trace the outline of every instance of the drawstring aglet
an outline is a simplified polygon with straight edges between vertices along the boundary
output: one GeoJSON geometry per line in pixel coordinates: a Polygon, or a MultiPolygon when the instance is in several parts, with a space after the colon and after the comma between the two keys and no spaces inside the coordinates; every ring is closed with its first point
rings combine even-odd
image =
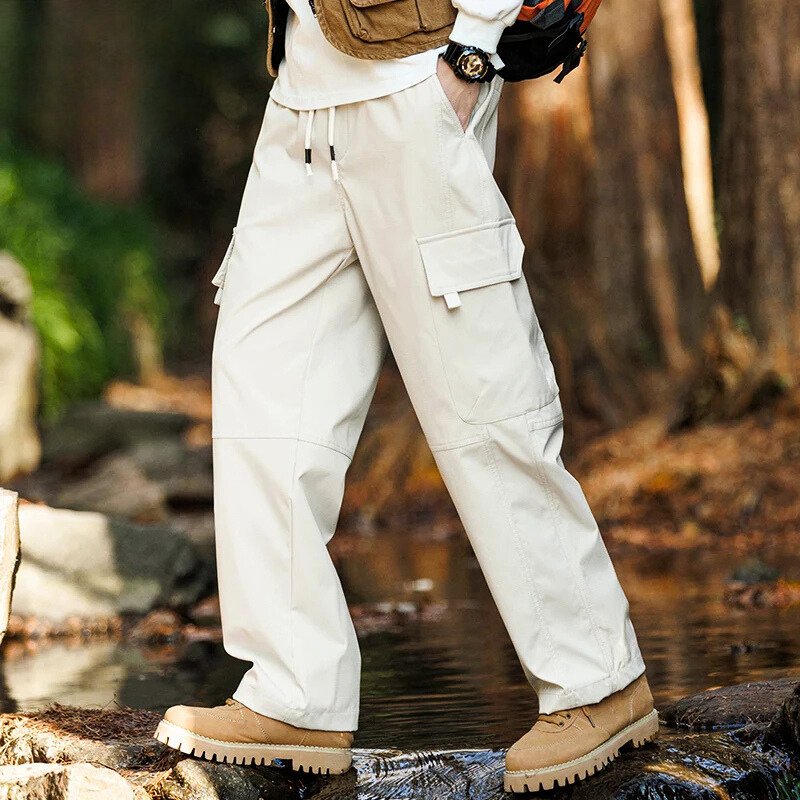
{"type": "Polygon", "coordinates": [[[311,149],[306,147],[305,152],[305,166],[307,175],[313,175],[313,172],[311,164],[311,149]]]}
{"type": "Polygon", "coordinates": [[[338,165],[336,159],[335,151],[333,146],[330,146],[331,167],[333,179],[338,182],[339,178],[338,165]]]}
{"type": "Polygon", "coordinates": [[[331,163],[331,169],[333,180],[338,183],[339,180],[339,175],[334,146],[335,120],[336,107],[333,106],[328,109],[328,141],[331,163]]]}

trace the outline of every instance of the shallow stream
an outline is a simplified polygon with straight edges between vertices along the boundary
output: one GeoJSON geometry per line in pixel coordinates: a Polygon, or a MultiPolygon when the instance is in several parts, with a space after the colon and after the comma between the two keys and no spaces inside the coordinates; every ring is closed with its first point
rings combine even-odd
{"type": "MultiPolygon", "coordinates": [[[[405,749],[504,748],[529,726],[537,708],[471,551],[461,537],[445,537],[438,541],[399,532],[369,536],[346,535],[337,561],[348,598],[361,618],[363,666],[361,726],[356,743],[362,748],[393,747],[405,749]]],[[[800,676],[800,609],[737,609],[724,602],[725,584],[742,556],[705,550],[670,553],[611,552],[627,594],[657,702],[663,703],[706,688],[782,676],[800,676]]],[[[35,708],[56,701],[68,704],[102,706],[113,703],[159,710],[174,703],[217,704],[230,694],[245,666],[229,658],[217,642],[148,646],[96,641],[78,644],[41,644],[27,654],[8,654],[2,666],[6,710],[35,708]]],[[[760,555],[789,579],[800,580],[800,548],[778,547],[760,555]]]]}

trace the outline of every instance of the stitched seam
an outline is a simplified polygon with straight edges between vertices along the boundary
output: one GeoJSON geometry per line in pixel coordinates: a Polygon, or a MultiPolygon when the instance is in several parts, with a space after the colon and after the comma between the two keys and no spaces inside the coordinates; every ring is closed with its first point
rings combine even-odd
{"type": "Polygon", "coordinates": [[[166,721],[171,727],[193,738],[206,742],[246,748],[262,746],[263,747],[271,747],[294,748],[306,751],[312,751],[338,753],[345,751],[349,752],[350,748],[338,748],[304,745],[281,744],[279,743],[273,744],[265,742],[261,743],[254,743],[240,742],[216,739],[198,734],[169,722],[166,721]]]}
{"type": "MultiPolygon", "coordinates": [[[[623,672],[623,670],[615,670],[606,677],[581,686],[569,691],[575,694],[595,687],[601,685],[606,685],[613,681],[615,677],[623,672]]],[[[540,696],[545,696],[549,697],[553,696],[557,697],[563,695],[563,690],[551,690],[545,689],[540,692],[540,696]]],[[[626,663],[626,667],[633,663],[632,661],[626,663]]]]}
{"type": "MultiPolygon", "coordinates": [[[[438,112],[434,117],[434,124],[437,138],[436,157],[438,164],[438,171],[440,179],[440,190],[442,195],[444,207],[444,216],[450,228],[453,224],[452,191],[446,167],[447,161],[445,151],[445,121],[443,116],[437,87],[427,87],[436,95],[435,99],[438,112]]],[[[438,77],[435,73],[427,79],[438,84],[438,77]]]]}
{"type": "Polygon", "coordinates": [[[528,421],[528,430],[531,432],[555,426],[555,425],[564,421],[563,413],[554,417],[539,421],[528,421]]]}
{"type": "Polygon", "coordinates": [[[503,506],[512,532],[515,545],[529,591],[533,600],[537,615],[539,618],[546,642],[550,651],[551,657],[556,655],[556,651],[544,613],[542,603],[531,574],[528,562],[525,556],[519,532],[514,520],[508,500],[507,492],[492,449],[492,440],[488,438],[484,442],[484,448],[490,469],[500,490],[503,506]]]}
{"type": "Polygon", "coordinates": [[[443,233],[435,234],[417,238],[418,244],[425,244],[455,238],[467,233],[478,232],[502,228],[516,223],[516,218],[512,215],[495,221],[485,222],[475,225],[447,231],[443,233]]]}
{"type": "MultiPolygon", "coordinates": [[[[563,537],[560,521],[560,507],[556,500],[549,477],[534,447],[532,460],[540,482],[544,489],[553,520],[553,525],[562,553],[562,557],[566,563],[572,565],[563,537]]],[[[583,607],[588,619],[598,647],[604,658],[607,677],[611,677],[614,673],[611,659],[611,655],[601,637],[593,614],[590,608],[585,588],[585,582],[583,574],[576,568],[571,566],[570,570],[577,585],[583,607]]]]}
{"type": "MultiPolygon", "coordinates": [[[[428,281],[431,294],[438,297],[454,292],[468,291],[489,286],[500,283],[511,282],[521,277],[521,269],[506,270],[485,275],[478,280],[473,280],[466,283],[456,283],[444,285],[434,285],[436,282],[431,280],[429,271],[426,266],[426,274],[428,281]]],[[[423,262],[425,265],[425,259],[423,255],[423,262]]]]}
{"type": "Polygon", "coordinates": [[[457,449],[485,441],[488,437],[485,435],[479,435],[467,439],[459,440],[435,445],[429,444],[430,452],[442,452],[457,449]]]}
{"type": "MultiPolygon", "coordinates": [[[[325,280],[322,288],[318,310],[311,339],[300,391],[300,407],[298,417],[298,432],[295,442],[294,455],[291,472],[291,483],[289,493],[289,527],[290,545],[289,582],[290,586],[289,609],[289,629],[291,666],[293,677],[297,682],[297,675],[293,618],[294,612],[294,575],[295,569],[294,546],[295,542],[294,527],[294,494],[296,486],[299,445],[301,441],[299,432],[303,426],[303,417],[306,405],[306,389],[312,360],[323,313],[330,277],[325,280]]],[[[299,711],[303,709],[293,709],[299,711]]]]}
{"type": "Polygon", "coordinates": [[[213,436],[212,438],[216,440],[245,441],[293,440],[322,447],[336,452],[343,455],[352,461],[352,452],[336,444],[328,443],[308,437],[287,435],[281,436],[213,436]]]}

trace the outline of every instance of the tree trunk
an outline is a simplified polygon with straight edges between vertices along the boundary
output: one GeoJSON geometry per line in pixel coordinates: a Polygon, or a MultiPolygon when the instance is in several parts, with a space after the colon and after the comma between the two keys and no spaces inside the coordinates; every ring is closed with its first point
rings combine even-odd
{"type": "Polygon", "coordinates": [[[720,210],[722,223],[720,297],[749,328],[778,364],[785,367],[800,351],[800,112],[800,59],[797,52],[800,39],[800,5],[793,3],[783,5],[759,4],[757,9],[744,0],[729,0],[721,5],[723,60],[723,113],[720,148],[720,210]]]}
{"type": "Polygon", "coordinates": [[[612,428],[653,405],[658,396],[649,377],[659,385],[664,376],[684,371],[700,338],[707,305],[700,263],[709,284],[717,271],[707,121],[700,88],[693,19],[677,21],[668,8],[669,24],[665,25],[661,0],[607,0],[590,29],[589,63],[559,86],[547,79],[506,86],[496,174],[508,197],[527,245],[526,272],[552,354],[567,409],[579,410],[612,428]]]}
{"type": "MultiPolygon", "coordinates": [[[[684,190],[680,128],[659,0],[606,0],[590,31],[590,70],[596,146],[595,189],[592,240],[598,282],[604,303],[611,346],[622,369],[630,377],[648,367],[665,368],[672,373],[681,372],[690,362],[690,355],[699,340],[706,311],[706,301],[684,190]]],[[[653,399],[645,395],[641,400],[647,406],[653,399]]]]}
{"type": "Polygon", "coordinates": [[[139,197],[143,171],[140,151],[142,136],[138,123],[141,81],[141,65],[137,33],[138,7],[136,2],[115,3],[104,0],[46,0],[42,16],[36,88],[40,101],[33,109],[35,137],[45,148],[66,158],[88,192],[104,200],[128,202],[139,197]]]}

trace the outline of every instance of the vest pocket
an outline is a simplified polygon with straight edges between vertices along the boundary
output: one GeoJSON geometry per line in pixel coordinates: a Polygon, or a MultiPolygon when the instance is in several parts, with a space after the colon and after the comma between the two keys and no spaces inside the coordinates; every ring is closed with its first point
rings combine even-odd
{"type": "Polygon", "coordinates": [[[347,21],[353,35],[362,41],[371,42],[389,41],[403,38],[418,31],[423,28],[423,23],[416,0],[343,0],[342,3],[347,21]]]}
{"type": "Polygon", "coordinates": [[[455,409],[464,422],[486,424],[541,408],[555,398],[558,392],[553,370],[522,272],[523,244],[513,217],[501,221],[417,239],[433,306],[434,326],[444,370],[455,409]]]}

